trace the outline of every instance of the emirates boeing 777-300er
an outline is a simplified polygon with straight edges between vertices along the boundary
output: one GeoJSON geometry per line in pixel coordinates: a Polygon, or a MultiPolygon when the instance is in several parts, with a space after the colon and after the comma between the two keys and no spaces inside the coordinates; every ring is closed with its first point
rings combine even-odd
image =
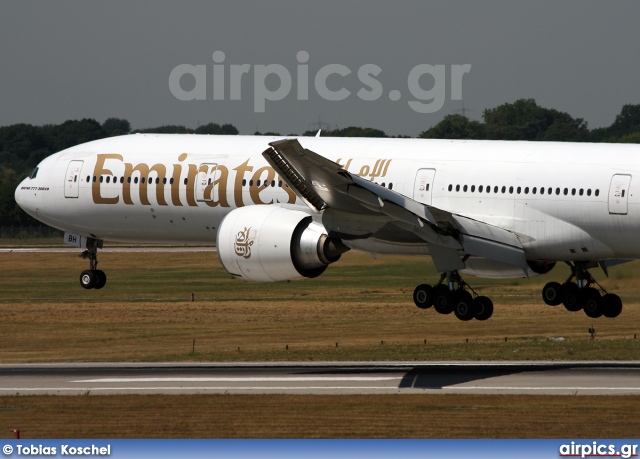
{"type": "Polygon", "coordinates": [[[90,268],[81,273],[80,284],[87,289],[104,287],[107,275],[97,268],[97,253],[105,241],[216,244],[223,267],[232,275],[252,281],[281,281],[299,277],[317,277],[350,248],[375,253],[429,255],[442,276],[435,285],[417,285],[412,298],[419,308],[434,307],[441,314],[455,313],[460,320],[487,320],[493,313],[493,303],[487,296],[480,296],[463,280],[462,274],[496,278],[525,277],[546,273],[561,261],[571,266],[571,276],[564,283],[550,282],[543,287],[542,298],[550,306],[562,304],[570,311],[583,310],[590,317],[617,317],[623,309],[620,297],[601,289],[588,270],[599,267],[606,272],[613,265],[640,258],[640,179],[640,147],[634,145],[453,140],[333,138],[307,137],[278,139],[255,136],[136,134],[87,142],[45,158],[16,189],[15,200],[30,216],[65,232],[65,243],[85,248],[90,268]]]}

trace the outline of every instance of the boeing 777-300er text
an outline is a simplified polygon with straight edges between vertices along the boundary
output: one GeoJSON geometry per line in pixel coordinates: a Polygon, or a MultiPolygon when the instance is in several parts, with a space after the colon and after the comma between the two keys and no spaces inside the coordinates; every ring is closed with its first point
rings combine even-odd
{"type": "Polygon", "coordinates": [[[317,277],[350,248],[375,253],[430,255],[441,276],[436,285],[417,285],[412,299],[421,309],[433,306],[441,314],[455,313],[460,320],[487,320],[493,313],[493,303],[487,296],[478,296],[462,278],[462,274],[499,278],[526,277],[549,272],[558,261],[569,264],[572,274],[564,283],[550,282],[542,290],[543,301],[552,306],[562,304],[570,311],[584,310],[589,317],[618,317],[623,307],[619,297],[600,288],[588,270],[599,266],[606,272],[610,266],[640,257],[640,180],[640,147],[632,145],[608,144],[430,140],[422,139],[302,138],[271,139],[259,136],[229,136],[136,134],[93,141],[70,148],[44,159],[16,189],[15,200],[30,216],[65,232],[65,243],[83,247],[91,268],[81,273],[80,282],[83,288],[103,288],[107,275],[97,268],[97,253],[104,240],[130,242],[216,243],[222,265],[232,275],[252,281],[281,281],[299,277],[317,277]]]}

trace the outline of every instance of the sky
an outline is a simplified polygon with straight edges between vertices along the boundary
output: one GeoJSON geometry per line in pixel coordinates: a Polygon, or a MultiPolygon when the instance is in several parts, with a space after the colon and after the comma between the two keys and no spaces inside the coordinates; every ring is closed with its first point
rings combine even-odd
{"type": "Polygon", "coordinates": [[[58,124],[70,119],[93,118],[100,122],[110,117],[128,119],[135,130],[174,123],[193,128],[206,123],[232,123],[243,134],[272,131],[285,135],[318,128],[319,121],[331,128],[354,126],[378,128],[390,135],[417,136],[449,114],[462,112],[472,119],[481,120],[483,110],[524,98],[533,98],[543,107],[556,109],[586,120],[590,128],[609,126],[624,104],[640,102],[640,57],[638,53],[640,1],[540,0],[347,1],[343,0],[205,1],[21,1],[3,0],[0,4],[0,124],[58,124]]]}

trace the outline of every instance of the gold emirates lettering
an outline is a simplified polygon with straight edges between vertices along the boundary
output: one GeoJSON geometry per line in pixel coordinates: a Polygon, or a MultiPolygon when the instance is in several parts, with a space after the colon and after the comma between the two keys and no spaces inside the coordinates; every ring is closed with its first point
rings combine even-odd
{"type": "Polygon", "coordinates": [[[249,198],[253,204],[271,204],[275,202],[295,203],[296,199],[295,191],[283,184],[282,188],[287,194],[286,201],[281,201],[271,193],[270,198],[265,197],[273,186],[257,186],[258,180],[269,185],[273,180],[280,182],[280,178],[270,166],[260,167],[254,173],[248,159],[230,172],[226,166],[222,165],[184,163],[188,155],[184,153],[178,157],[178,162],[172,165],[172,170],[168,171],[166,165],[162,164],[149,165],[145,163],[133,164],[124,162],[123,156],[119,154],[98,154],[91,185],[93,202],[97,204],[118,204],[121,197],[124,204],[133,206],[135,193],[142,205],[151,205],[151,193],[158,206],[169,206],[165,197],[165,188],[169,186],[171,206],[196,206],[200,202],[210,207],[230,207],[228,200],[228,184],[233,182],[233,199],[236,207],[243,207],[243,181],[249,184],[249,198]],[[101,178],[115,176],[113,170],[123,170],[125,179],[121,183],[117,183],[105,184],[101,178]],[[200,192],[196,186],[199,173],[209,174],[210,179],[200,192]],[[181,189],[184,189],[185,204],[181,198],[181,189]],[[154,172],[155,180],[149,177],[154,172]],[[139,181],[132,183],[134,176],[139,181]],[[230,181],[230,174],[236,174],[230,181]]]}

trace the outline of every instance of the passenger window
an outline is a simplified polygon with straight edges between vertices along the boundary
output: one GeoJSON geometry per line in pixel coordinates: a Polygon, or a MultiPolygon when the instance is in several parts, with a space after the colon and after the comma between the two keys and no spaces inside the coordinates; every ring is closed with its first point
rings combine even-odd
{"type": "Polygon", "coordinates": [[[517,187],[517,194],[521,194],[521,187],[517,187]]]}
{"type": "Polygon", "coordinates": [[[472,185],[471,188],[471,192],[475,192],[475,185],[472,185]]]}
{"type": "Polygon", "coordinates": [[[172,178],[171,177],[169,183],[172,184],[174,183],[174,179],[172,178]]]}
{"type": "Polygon", "coordinates": [[[100,177],[100,183],[103,183],[103,178],[105,177],[101,176],[100,177]]]}
{"type": "Polygon", "coordinates": [[[188,184],[188,178],[185,178],[183,182],[185,186],[186,185],[188,184]]]}
{"type": "Polygon", "coordinates": [[[582,189],[579,190],[579,195],[582,196],[583,196],[584,192],[584,190],[582,189]]]}
{"type": "Polygon", "coordinates": [[[481,184],[478,188],[478,192],[481,193],[483,191],[483,187],[481,184]]]}
{"type": "Polygon", "coordinates": [[[242,184],[242,186],[246,186],[246,179],[243,179],[242,184]]]}
{"type": "Polygon", "coordinates": [[[591,196],[592,191],[590,190],[592,189],[587,189],[587,196],[591,196]]]}
{"type": "Polygon", "coordinates": [[[453,188],[452,184],[451,183],[448,187],[448,191],[451,192],[453,188]]]}
{"type": "Polygon", "coordinates": [[[107,176],[106,179],[106,183],[110,183],[110,176],[107,176]]]}
{"type": "Polygon", "coordinates": [[[279,188],[280,187],[282,187],[282,183],[284,182],[280,181],[278,183],[279,188]]]}
{"type": "Polygon", "coordinates": [[[249,182],[249,186],[253,186],[253,182],[254,184],[253,180],[250,180],[249,182]]]}
{"type": "MultiPolygon", "coordinates": [[[[392,190],[393,186],[393,185],[391,182],[389,185],[389,189],[392,190]]],[[[288,188],[288,185],[287,186],[288,188]]]]}
{"type": "Polygon", "coordinates": [[[564,194],[565,196],[568,195],[568,188],[564,188],[564,194]]]}
{"type": "Polygon", "coordinates": [[[89,183],[90,181],[90,176],[87,176],[86,182],[89,183]]]}
{"type": "Polygon", "coordinates": [[[272,180],[271,185],[271,187],[275,187],[275,180],[272,180]]]}
{"type": "Polygon", "coordinates": [[[145,179],[146,181],[145,177],[141,177],[140,182],[141,180],[141,184],[145,184],[145,179]]]}
{"type": "Polygon", "coordinates": [[[468,186],[466,185],[463,186],[463,191],[466,192],[467,192],[468,186]]]}
{"type": "Polygon", "coordinates": [[[501,192],[502,190],[503,195],[506,191],[506,186],[503,186],[501,192]]]}
{"type": "Polygon", "coordinates": [[[120,177],[120,182],[121,184],[124,183],[124,176],[120,177]]]}
{"type": "Polygon", "coordinates": [[[460,190],[460,185],[456,185],[456,192],[459,192],[460,190]]]}
{"type": "Polygon", "coordinates": [[[560,195],[560,188],[558,188],[560,187],[556,188],[556,195],[560,195]]]}
{"type": "Polygon", "coordinates": [[[494,193],[498,193],[499,189],[498,186],[494,186],[494,193]]]}
{"type": "Polygon", "coordinates": [[[573,187],[571,195],[572,194],[574,197],[576,193],[576,189],[574,188],[573,187]]]}
{"type": "Polygon", "coordinates": [[[131,181],[131,177],[127,177],[127,183],[129,183],[130,185],[131,181]]]}
{"type": "Polygon", "coordinates": [[[513,194],[514,189],[513,186],[510,186],[509,189],[509,193],[512,194],[513,194]]]}
{"type": "Polygon", "coordinates": [[[139,179],[137,178],[139,177],[135,177],[134,180],[134,184],[138,184],[139,179]]]}
{"type": "Polygon", "coordinates": [[[597,188],[595,191],[595,195],[596,197],[599,196],[599,191],[597,188]]]}

